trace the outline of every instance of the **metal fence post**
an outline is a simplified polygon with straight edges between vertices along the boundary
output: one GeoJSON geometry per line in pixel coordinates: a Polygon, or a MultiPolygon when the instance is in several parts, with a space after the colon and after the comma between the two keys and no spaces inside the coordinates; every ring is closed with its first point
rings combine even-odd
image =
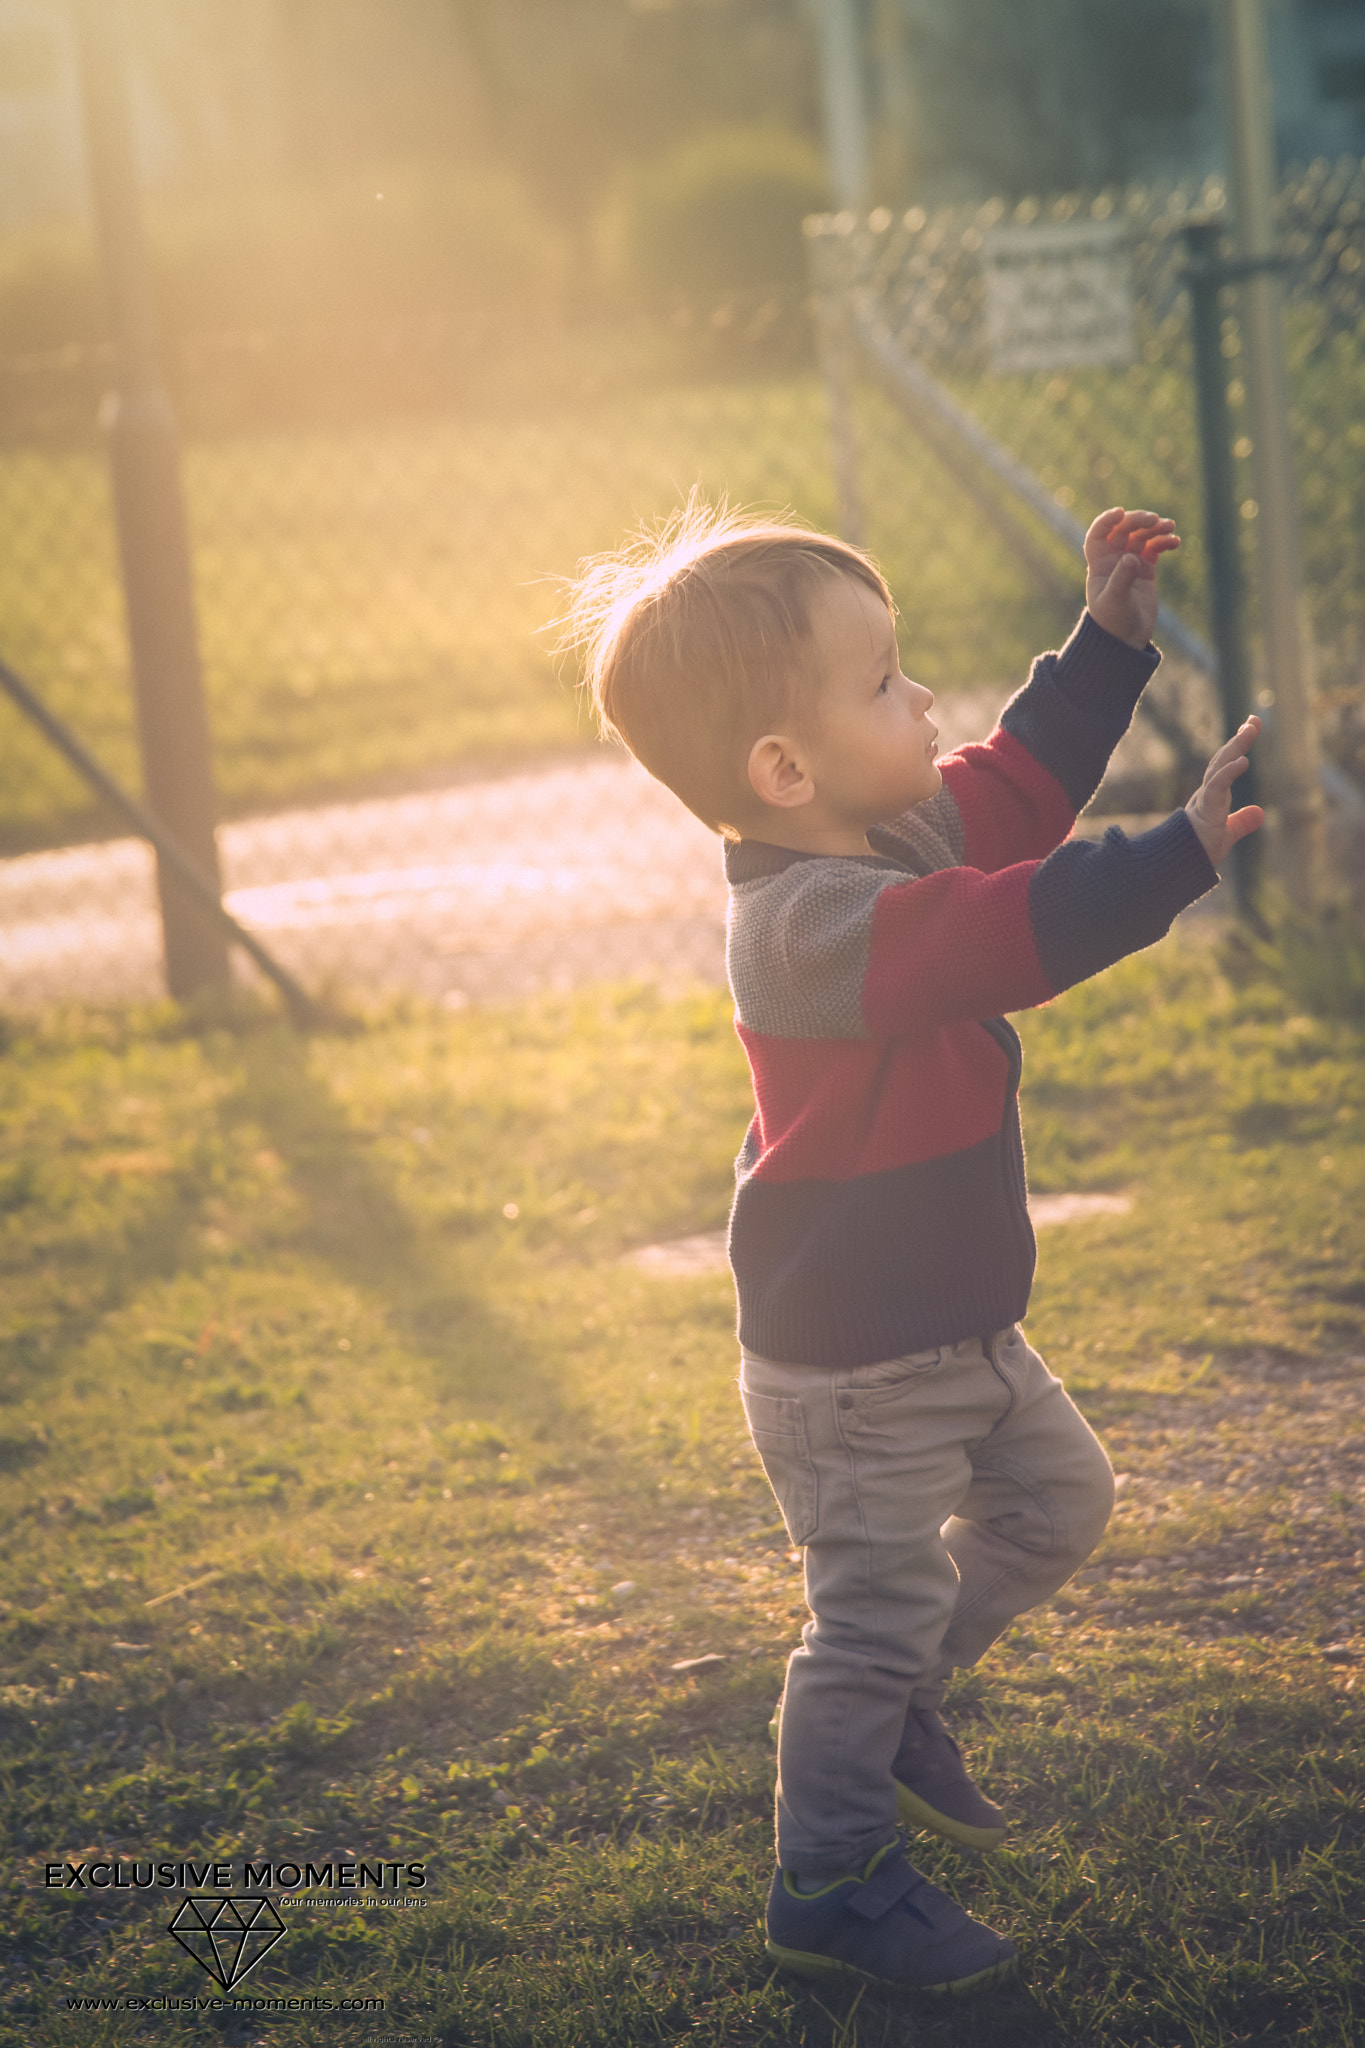
{"type": "Polygon", "coordinates": [[[868,158],[867,111],[861,29],[857,0],[811,0],[817,33],[827,159],[832,193],[837,207],[859,211],[867,202],[868,158]]]}
{"type": "Polygon", "coordinates": [[[1318,739],[1305,668],[1302,631],[1300,547],[1284,341],[1282,286],[1274,256],[1274,137],[1261,0],[1221,0],[1230,110],[1232,190],[1240,258],[1246,270],[1243,291],[1244,358],[1257,484],[1259,577],[1268,681],[1273,696],[1272,757],[1287,889],[1295,908],[1307,914],[1320,902],[1325,874],[1324,824],[1318,739]]]}
{"type": "Polygon", "coordinates": [[[860,546],[865,539],[865,513],[861,485],[853,404],[853,349],[845,303],[848,282],[840,275],[837,229],[825,216],[814,216],[804,223],[814,295],[814,313],[818,354],[828,410],[832,461],[839,508],[839,532],[845,540],[860,546]]]}
{"type": "MultiPolygon", "coordinates": [[[[1235,498],[1225,360],[1222,353],[1219,294],[1226,277],[1221,266],[1222,228],[1211,220],[1189,220],[1182,231],[1189,259],[1181,274],[1190,294],[1196,401],[1202,463],[1210,621],[1216,658],[1216,678],[1227,738],[1238,729],[1251,707],[1245,632],[1245,588],[1238,537],[1240,523],[1235,498]]],[[[1260,846],[1259,834],[1239,842],[1232,855],[1233,883],[1242,915],[1255,918],[1260,846]]],[[[1257,774],[1253,760],[1239,780],[1234,797],[1239,805],[1256,801],[1257,774]]]]}
{"type": "MultiPolygon", "coordinates": [[[[220,884],[215,835],[216,806],[198,646],[190,554],[173,415],[160,378],[148,261],[142,231],[124,72],[120,0],[74,0],[95,219],[116,356],[116,387],[102,409],[109,449],[145,787],[149,805],[216,889],[220,884]]],[[[177,998],[230,983],[226,938],[161,855],[157,857],[168,989],[177,998]]]]}

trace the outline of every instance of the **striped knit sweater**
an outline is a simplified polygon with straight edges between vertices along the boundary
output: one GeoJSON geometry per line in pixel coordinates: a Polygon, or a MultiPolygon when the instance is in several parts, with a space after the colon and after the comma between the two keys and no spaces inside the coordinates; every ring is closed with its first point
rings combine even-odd
{"type": "Polygon", "coordinates": [[[743,1347],[775,1360],[844,1369],[1008,1326],[1025,1314],[1035,1262],[1018,1107],[1021,1042],[1001,1013],[1033,1007],[1165,934],[1176,915],[1218,879],[1183,809],[1139,836],[1112,827],[1099,842],[1067,836],[1098,783],[1160,656],[1113,639],[1086,614],[1062,651],[1041,656],[988,739],[942,757],[943,788],[930,800],[870,833],[868,856],[814,856],[747,839],[726,849],[730,902],[728,957],[738,1028],[752,1071],[757,1110],[740,1153],[729,1237],[743,1347]]]}

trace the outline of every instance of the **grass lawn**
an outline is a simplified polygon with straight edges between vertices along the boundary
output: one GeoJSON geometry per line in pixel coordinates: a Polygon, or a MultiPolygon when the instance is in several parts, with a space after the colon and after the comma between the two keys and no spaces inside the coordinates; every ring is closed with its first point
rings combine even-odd
{"type": "Polygon", "coordinates": [[[1035,1188],[1124,1190],[1133,1208],[1045,1232],[1029,1330],[1109,1442],[1125,1485],[1093,1565],[955,1684],[951,1710],[973,1765],[1014,1817],[1006,1848],[978,1861],[922,1838],[916,1860],[1021,1947],[1017,1986],[956,2007],[806,1986],[768,1970],[758,1919],[771,1863],[769,1717],[802,1610],[800,1577],[741,1423],[728,1282],[654,1278],[622,1257],[634,1246],[721,1222],[748,1084],[723,997],[603,990],[459,1016],[395,1007],[351,1035],[300,1041],[269,1021],[193,1028],[171,1008],[14,1024],[0,1066],[0,1395],[3,1822],[12,1874],[0,1944],[0,2042],[353,2042],[387,2033],[495,2048],[634,2048],[643,2043],[1071,2048],[1344,2048],[1360,2039],[1362,1507],[1365,1340],[1365,1076],[1358,1030],[1297,1015],[1268,984],[1230,985],[1210,944],[1186,934],[1026,1019],[1026,1123],[1035,1188]],[[237,1989],[241,2000],[383,2000],[362,2029],[332,2010],[129,2011],[128,2000],[211,1998],[217,1986],[166,1931],[177,1892],[45,1889],[44,1866],[103,1858],[423,1863],[422,1904],[343,1910],[275,1889],[287,1933],[237,1989]]]}
{"type": "MultiPolygon", "coordinates": [[[[577,337],[515,337],[460,409],[334,426],[187,435],[183,464],[216,778],[226,814],[439,779],[577,745],[588,733],[572,689],[557,675],[548,631],[578,561],[677,509],[694,486],[752,508],[790,508],[822,528],[838,524],[825,393],[815,370],[786,367],[765,375],[686,364],[674,338],[592,329],[577,337]]],[[[0,444],[0,516],[10,541],[0,560],[0,655],[27,676],[117,775],[136,786],[139,772],[108,478],[101,446],[0,444]]],[[[953,472],[932,456],[886,398],[860,381],[855,408],[867,539],[899,599],[907,671],[939,691],[1020,680],[1037,648],[1055,643],[1060,619],[953,472]]],[[[1196,442],[1184,349],[1174,341],[1158,360],[1116,369],[994,378],[962,370],[950,380],[963,404],[1084,522],[1109,502],[1147,503],[1177,515],[1188,545],[1162,569],[1165,595],[1196,629],[1207,626],[1196,442]]],[[[1358,701],[1365,611],[1352,541],[1365,515],[1365,350],[1355,336],[1319,346],[1301,320],[1290,330],[1307,586],[1320,686],[1329,709],[1358,701]]],[[[58,841],[99,826],[88,793],[50,747],[0,699],[0,853],[58,841]]],[[[1080,564],[1035,535],[1080,599],[1080,564]]],[[[1253,490],[1245,435],[1237,441],[1238,494],[1253,490]]]]}
{"type": "MultiPolygon", "coordinates": [[[[184,470],[216,780],[227,813],[442,777],[580,743],[589,733],[572,688],[557,674],[548,631],[578,561],[675,510],[694,486],[752,508],[792,509],[824,529],[838,525],[824,391],[814,370],[728,380],[659,375],[648,384],[600,364],[579,395],[539,388],[552,366],[526,354],[501,399],[460,413],[337,429],[243,433],[187,441],[184,470]]],[[[0,650],[127,784],[140,778],[108,482],[100,448],[0,447],[0,512],[15,541],[0,563],[0,650]]],[[[857,409],[869,543],[884,565],[902,610],[902,644],[909,671],[937,690],[1021,680],[1036,649],[1055,642],[1061,622],[989,522],[883,397],[863,389],[857,409]]],[[[1100,509],[1118,488],[1179,512],[1192,547],[1168,572],[1169,594],[1197,623],[1202,601],[1197,508],[1185,470],[1173,476],[1143,437],[1149,412],[1179,412],[1184,381],[1172,371],[1139,388],[1074,378],[1061,403],[1040,380],[973,381],[962,396],[1051,480],[1067,474],[1079,517],[1100,509]]],[[[53,750],[0,699],[0,852],[62,839],[94,822],[87,793],[53,750]]],[[[1080,563],[1058,557],[1080,598],[1080,563]]]]}
{"type": "MultiPolygon", "coordinates": [[[[184,463],[215,774],[228,813],[423,780],[587,742],[590,723],[553,662],[548,625],[565,607],[564,582],[584,556],[618,545],[637,525],[674,512],[694,485],[752,508],[792,508],[825,529],[837,523],[820,380],[812,372],[729,383],[656,380],[650,388],[599,386],[573,404],[520,389],[514,405],[335,432],[260,433],[189,443],[184,463]]],[[[129,785],[139,776],[108,486],[100,450],[0,449],[0,514],[16,539],[0,564],[0,651],[129,785]]],[[[885,409],[868,423],[884,514],[873,537],[904,607],[906,656],[934,688],[1023,679],[1032,653],[1055,638],[1058,623],[955,484],[885,409]]],[[[0,699],[0,851],[58,840],[89,821],[89,798],[62,760],[0,699]]]]}

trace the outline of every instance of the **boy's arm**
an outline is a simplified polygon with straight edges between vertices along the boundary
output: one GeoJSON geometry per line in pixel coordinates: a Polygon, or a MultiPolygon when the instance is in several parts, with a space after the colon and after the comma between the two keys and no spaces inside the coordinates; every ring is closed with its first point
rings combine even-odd
{"type": "Polygon", "coordinates": [[[726,858],[737,891],[731,921],[728,962],[741,1020],[751,1029],[794,1039],[880,1039],[929,1034],[944,1026],[1033,1007],[1165,935],[1177,913],[1213,886],[1218,876],[1191,815],[1179,811],[1157,828],[1129,839],[1115,827],[1099,842],[1073,838],[1042,861],[1021,862],[993,873],[954,865],[920,876],[892,875],[871,863],[818,858],[786,863],[768,849],[773,874],[760,873],[763,850],[742,846],[726,858]]]}
{"type": "Polygon", "coordinates": [[[864,1028],[874,1036],[924,1032],[948,1023],[1034,1007],[1164,936],[1177,914],[1215,885],[1218,876],[1188,814],[1181,810],[1150,831],[1130,837],[1112,827],[1100,842],[1072,838],[1042,861],[1025,861],[990,874],[963,866],[881,888],[872,911],[861,1003],[864,1028]]]}
{"type": "Polygon", "coordinates": [[[732,979],[742,1022],[752,1030],[802,1040],[925,1035],[953,1023],[1034,1007],[1165,935],[1176,915],[1217,883],[1219,866],[1235,844],[1265,822],[1259,805],[1231,811],[1231,790],[1261,729],[1253,716],[1212,757],[1200,789],[1186,807],[1149,831],[1130,837],[1114,826],[1100,842],[1072,838],[1042,861],[1021,862],[993,873],[952,865],[918,877],[892,877],[870,862],[805,858],[743,843],[727,852],[727,869],[737,890],[729,947],[732,979]]]}
{"type": "Polygon", "coordinates": [[[1130,724],[1137,701],[1161,659],[1154,648],[1137,650],[1104,631],[1087,610],[1062,650],[1036,659],[1028,683],[1008,702],[990,739],[954,750],[940,762],[943,779],[960,816],[964,863],[990,872],[1020,860],[1042,858],[1060,845],[1099,786],[1113,752],[1130,724]]]}
{"type": "Polygon", "coordinates": [[[1219,868],[1237,843],[1264,824],[1264,811],[1256,804],[1232,811],[1232,789],[1262,728],[1254,715],[1212,756],[1201,785],[1186,807],[1149,831],[1130,837],[1114,826],[1097,842],[1072,838],[1042,861],[1021,864],[990,875],[959,867],[881,889],[872,908],[861,1004],[864,1027],[874,1035],[931,1029],[951,1021],[1035,1006],[1165,935],[1176,914],[1216,884],[1219,868]]]}
{"type": "MultiPolygon", "coordinates": [[[[1149,642],[1157,611],[1156,568],[1160,555],[1180,545],[1171,521],[1115,507],[1097,517],[1085,536],[1087,610],[1062,650],[1039,657],[1024,688],[1010,701],[990,739],[954,750],[940,761],[946,796],[934,804],[950,814],[938,823],[965,864],[990,873],[1020,860],[1041,858],[1061,844],[1099,785],[1115,747],[1128,728],[1138,699],[1161,659],[1149,642]]],[[[914,837],[909,816],[889,829],[914,837]]]]}

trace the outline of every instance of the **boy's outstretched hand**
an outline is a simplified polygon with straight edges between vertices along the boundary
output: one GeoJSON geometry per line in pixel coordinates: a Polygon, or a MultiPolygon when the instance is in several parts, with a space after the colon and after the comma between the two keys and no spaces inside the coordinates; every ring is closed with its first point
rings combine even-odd
{"type": "Polygon", "coordinates": [[[1219,869],[1233,845],[1262,826],[1266,815],[1259,805],[1250,805],[1230,814],[1231,789],[1234,779],[1246,769],[1248,752],[1261,730],[1261,720],[1252,714],[1210,760],[1202,783],[1185,809],[1212,865],[1219,869]]]}
{"type": "Polygon", "coordinates": [[[1161,554],[1180,547],[1173,520],[1145,511],[1128,512],[1116,506],[1100,514],[1090,525],[1084,540],[1087,609],[1098,624],[1114,636],[1139,649],[1148,645],[1157,617],[1156,566],[1161,554]]]}

